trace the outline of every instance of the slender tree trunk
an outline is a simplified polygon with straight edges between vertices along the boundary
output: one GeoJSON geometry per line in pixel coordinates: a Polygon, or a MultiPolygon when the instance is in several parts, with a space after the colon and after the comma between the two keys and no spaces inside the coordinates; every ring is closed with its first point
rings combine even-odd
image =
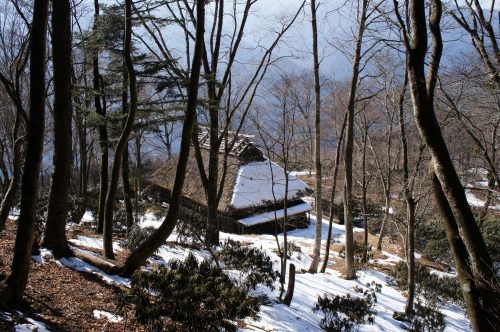
{"type": "Polygon", "coordinates": [[[464,300],[467,311],[467,315],[473,331],[478,332],[483,332],[492,331],[489,322],[489,315],[488,310],[481,306],[480,299],[471,270],[468,253],[464,244],[460,236],[458,228],[451,208],[441,188],[441,184],[433,172],[431,176],[433,192],[435,197],[436,204],[443,218],[445,227],[446,235],[451,248],[452,255],[453,255],[464,300]]]}
{"type": "Polygon", "coordinates": [[[67,243],[65,230],[69,207],[68,201],[69,185],[71,177],[72,153],[72,87],[71,46],[71,12],[69,0],[52,0],[52,37],[54,90],[55,94],[54,101],[54,152],[53,171],[48,205],[47,220],[44,235],[43,246],[52,250],[56,257],[68,257],[71,253],[67,243]]]}
{"type": "MultiPolygon", "coordinates": [[[[97,226],[97,233],[102,234],[103,232],[105,212],[106,195],[108,190],[108,161],[109,157],[108,146],[108,136],[106,118],[106,109],[101,103],[101,99],[100,95],[105,92],[101,86],[101,79],[99,71],[99,53],[97,48],[92,49],[93,77],[94,102],[96,113],[100,116],[99,133],[100,155],[100,184],[97,226]]],[[[94,22],[93,29],[96,34],[97,32],[97,22],[99,18],[99,12],[100,8],[98,0],[94,0],[94,22]]]]}
{"type": "Polygon", "coordinates": [[[137,98],[136,75],[132,61],[131,50],[132,22],[132,0],[125,0],[125,26],[124,57],[129,79],[129,85],[130,101],[128,114],[125,125],[118,141],[114,157],[110,181],[106,198],[104,224],[103,230],[104,252],[106,258],[114,259],[112,239],[113,225],[113,217],[114,201],[119,181],[120,169],[124,151],[128,145],[128,141],[134,121],[137,108],[137,98]]]}
{"type": "MultiPolygon", "coordinates": [[[[408,67],[409,79],[413,104],[413,109],[420,135],[427,146],[432,157],[434,172],[438,180],[440,189],[451,212],[447,216],[446,224],[450,227],[456,227],[467,251],[473,277],[479,297],[477,302],[481,304],[487,314],[482,316],[483,322],[489,327],[486,329],[481,328],[477,331],[500,331],[500,299],[495,271],[483,238],[480,233],[471,209],[466,199],[464,189],[461,184],[451,159],[438,122],[435,115],[433,99],[437,76],[442,50],[442,43],[440,25],[442,10],[441,0],[432,0],[429,18],[429,25],[432,37],[432,54],[428,69],[428,76],[425,75],[427,46],[427,33],[425,9],[425,3],[415,0],[411,0],[410,13],[412,26],[411,45],[409,40],[409,36],[405,34],[405,43],[408,55],[408,67]]],[[[397,17],[401,24],[402,19],[397,17]]]]}
{"type": "Polygon", "coordinates": [[[34,5],[31,37],[30,74],[30,113],[27,134],[28,138],[26,160],[24,165],[22,178],[21,207],[14,249],[14,255],[11,267],[11,272],[0,286],[0,302],[15,308],[21,300],[27,285],[31,255],[31,251],[34,238],[35,215],[42,155],[43,149],[43,143],[46,93],[45,89],[46,47],[48,8],[48,0],[35,0],[34,5]]]}
{"type": "Polygon", "coordinates": [[[193,127],[196,121],[196,111],[198,99],[198,89],[201,66],[201,57],[204,45],[204,19],[205,15],[204,0],[197,0],[196,38],[188,89],[188,97],[181,140],[179,156],[169,209],[166,217],[159,228],[132,253],[126,260],[120,271],[123,275],[130,275],[142,265],[151,254],[160,247],[172,232],[177,222],[179,215],[182,198],[182,190],[184,183],[188,160],[193,127]]]}
{"type": "Polygon", "coordinates": [[[416,206],[412,197],[407,199],[407,258],[408,280],[408,295],[406,304],[405,309],[405,314],[411,314],[413,311],[413,307],[415,295],[415,221],[415,212],[416,206]]]}
{"type": "Polygon", "coordinates": [[[362,174],[362,208],[363,212],[364,232],[363,255],[362,259],[363,263],[368,263],[368,219],[367,198],[368,182],[367,178],[366,169],[366,152],[368,129],[365,122],[364,134],[363,132],[364,136],[362,142],[362,166],[361,170],[362,174]]]}
{"type": "Polygon", "coordinates": [[[333,175],[333,184],[331,193],[329,215],[330,213],[325,250],[325,254],[323,262],[321,269],[321,273],[325,273],[329,258],[330,248],[332,235],[333,221],[334,210],[337,181],[338,170],[340,162],[340,157],[347,119],[347,114],[346,112],[343,122],[339,139],[338,139],[335,156],[335,163],[333,175]]]}
{"type": "Polygon", "coordinates": [[[491,311],[490,320],[492,330],[500,330],[500,318],[498,304],[500,297],[496,288],[496,274],[489,254],[471,209],[467,201],[464,190],[453,164],[434,112],[433,99],[433,92],[442,49],[442,42],[440,33],[441,1],[433,0],[431,15],[429,19],[433,42],[432,46],[433,52],[433,60],[428,71],[432,74],[426,81],[425,70],[425,56],[427,49],[427,35],[425,19],[425,10],[423,4],[414,4],[412,8],[412,18],[414,22],[415,30],[413,37],[414,50],[410,52],[408,61],[411,92],[413,103],[413,108],[419,131],[422,138],[427,145],[433,160],[434,171],[441,185],[442,190],[453,211],[460,235],[469,254],[470,263],[478,291],[485,306],[488,304],[491,311]],[[498,311],[493,314],[494,310],[498,311]]]}
{"type": "Polygon", "coordinates": [[[315,97],[315,144],[314,148],[315,154],[315,167],[316,171],[315,184],[315,209],[316,217],[315,242],[313,252],[313,259],[309,268],[309,272],[313,273],[317,272],[320,260],[321,242],[323,213],[322,208],[322,183],[321,160],[321,115],[319,71],[318,48],[317,26],[316,17],[316,4],[315,0],[310,0],[311,10],[311,17],[313,44],[314,87],[315,97]]]}
{"type": "Polygon", "coordinates": [[[12,168],[13,172],[10,180],[9,185],[1,203],[0,210],[0,231],[3,230],[10,211],[14,203],[19,184],[21,178],[22,156],[22,148],[24,143],[25,137],[19,137],[19,132],[21,125],[21,114],[19,109],[16,114],[16,118],[14,126],[12,135],[13,149],[12,168]]]}
{"type": "MultiPolygon", "coordinates": [[[[130,184],[129,165],[129,154],[128,143],[123,153],[122,164],[122,179],[124,199],[126,214],[126,226],[128,231],[131,228],[134,222],[133,217],[133,209],[131,199],[133,195],[132,189],[130,184]]],[[[122,98],[122,113],[127,115],[128,109],[128,75],[125,69],[123,73],[122,98]]]]}
{"type": "MultiPolygon", "coordinates": [[[[388,177],[387,181],[384,187],[384,195],[385,199],[384,212],[382,223],[377,242],[377,250],[382,250],[382,244],[386,231],[388,220],[390,208],[390,204],[391,198],[390,200],[391,184],[391,179],[388,177]]],[[[390,169],[389,172],[390,174],[390,169]]]]}
{"type": "Polygon", "coordinates": [[[354,247],[353,224],[353,200],[352,189],[353,185],[352,181],[354,130],[354,121],[355,105],[356,89],[358,81],[361,56],[362,41],[365,27],[366,15],[368,0],[362,0],[360,20],[358,28],[358,32],[353,60],[352,75],[350,85],[349,97],[347,109],[346,144],[344,157],[345,179],[344,202],[345,240],[346,279],[352,279],[356,278],[356,273],[354,263],[354,247]]]}

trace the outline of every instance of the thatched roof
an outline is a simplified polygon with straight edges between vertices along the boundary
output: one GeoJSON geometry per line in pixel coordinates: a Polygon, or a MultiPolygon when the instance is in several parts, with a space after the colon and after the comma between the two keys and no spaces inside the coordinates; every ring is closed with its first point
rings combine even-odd
{"type": "MultiPolygon", "coordinates": [[[[279,166],[265,158],[262,153],[250,140],[250,136],[228,134],[228,142],[235,142],[227,158],[227,168],[223,192],[218,210],[223,213],[232,213],[233,211],[265,206],[272,204],[272,201],[282,202],[284,198],[285,178],[284,170],[279,166]]],[[[183,192],[184,197],[198,204],[207,205],[206,196],[199,172],[193,147],[191,149],[183,192]]],[[[171,192],[174,182],[177,164],[177,158],[171,158],[152,176],[151,183],[171,192]]],[[[309,188],[305,183],[294,176],[290,175],[288,185],[288,200],[291,201],[303,196],[309,188]]],[[[208,132],[201,130],[199,139],[205,170],[208,175],[209,143],[208,132]]],[[[224,168],[224,158],[223,154],[224,148],[222,148],[219,158],[219,179],[221,178],[224,168]]]]}
{"type": "MultiPolygon", "coordinates": [[[[227,139],[222,140],[219,151],[222,155],[225,152],[226,144],[231,148],[229,155],[246,162],[253,161],[261,161],[265,159],[262,152],[251,140],[254,136],[241,134],[237,134],[234,132],[227,132],[227,139]]],[[[201,149],[210,150],[210,133],[207,127],[198,127],[198,140],[201,149]]]]}
{"type": "MultiPolygon", "coordinates": [[[[207,205],[207,201],[200,175],[194,152],[194,148],[191,148],[183,191],[183,196],[199,204],[207,205]]],[[[227,161],[227,169],[223,192],[218,211],[227,212],[232,198],[232,190],[241,161],[237,158],[233,156],[228,156],[227,161]]],[[[151,182],[156,185],[169,191],[173,190],[173,185],[175,177],[178,158],[174,157],[166,161],[165,164],[154,173],[151,182]]],[[[205,170],[208,175],[208,160],[209,156],[208,151],[201,150],[205,166],[205,170]]],[[[221,177],[223,169],[223,159],[220,155],[219,162],[219,178],[221,177]]]]}

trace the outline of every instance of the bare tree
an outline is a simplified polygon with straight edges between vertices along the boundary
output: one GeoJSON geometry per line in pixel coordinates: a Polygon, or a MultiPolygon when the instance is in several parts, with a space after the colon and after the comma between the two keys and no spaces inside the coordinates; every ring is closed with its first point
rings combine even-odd
{"type": "Polygon", "coordinates": [[[320,259],[323,212],[322,209],[322,183],[321,160],[321,103],[319,75],[318,42],[317,22],[316,15],[317,8],[315,0],[310,0],[311,12],[312,37],[313,43],[313,61],[314,83],[315,107],[315,161],[315,169],[316,173],[315,178],[315,212],[316,216],[315,241],[313,252],[313,258],[308,272],[316,273],[318,269],[320,259]]]}
{"type": "Polygon", "coordinates": [[[70,253],[66,238],[66,221],[68,216],[69,204],[68,200],[69,186],[71,176],[72,156],[72,75],[71,54],[72,47],[71,12],[69,0],[53,0],[52,21],[52,36],[54,93],[54,154],[53,163],[54,169],[52,175],[46,223],[44,234],[43,246],[53,250],[55,257],[68,257],[70,253]]]}
{"type": "Polygon", "coordinates": [[[27,150],[26,159],[23,170],[21,197],[21,209],[19,217],[13,259],[10,273],[0,286],[0,302],[15,308],[21,300],[27,285],[31,255],[31,251],[34,240],[35,212],[37,200],[40,170],[43,147],[43,142],[46,92],[45,88],[46,50],[47,24],[48,18],[48,1],[40,0],[34,0],[33,20],[31,26],[30,82],[30,102],[29,123],[27,133],[27,150]]]}
{"type": "Polygon", "coordinates": [[[129,256],[120,268],[120,272],[125,275],[130,275],[144,263],[150,255],[160,247],[172,232],[177,222],[179,215],[182,197],[182,190],[184,183],[188,160],[193,128],[196,121],[196,111],[198,100],[198,89],[202,60],[201,60],[204,42],[205,10],[205,0],[198,0],[196,8],[196,35],[194,52],[192,60],[191,71],[188,88],[188,97],[182,133],[181,144],[175,179],[168,213],[161,225],[158,229],[133,252],[129,256]]]}
{"type": "Polygon", "coordinates": [[[25,69],[28,63],[30,46],[29,24],[21,18],[21,15],[17,15],[12,7],[16,7],[18,11],[22,9],[18,6],[14,6],[9,2],[5,2],[0,20],[1,27],[0,40],[3,46],[3,50],[1,59],[2,67],[2,71],[0,71],[0,81],[14,107],[15,112],[10,120],[15,119],[12,124],[10,130],[10,152],[7,144],[2,142],[2,152],[6,152],[12,156],[10,173],[4,165],[2,168],[2,173],[6,182],[8,179],[8,186],[4,194],[0,207],[0,230],[2,230],[15,199],[21,177],[22,159],[23,159],[22,152],[25,140],[24,129],[27,125],[28,118],[23,101],[26,72],[25,69]]]}
{"type": "Polygon", "coordinates": [[[353,58],[348,102],[347,109],[346,142],[345,146],[344,157],[345,184],[344,193],[344,214],[346,238],[345,245],[346,279],[352,279],[356,278],[356,273],[354,263],[354,248],[353,225],[353,195],[352,191],[353,185],[352,177],[353,157],[354,135],[354,120],[356,96],[356,89],[358,85],[358,81],[360,70],[360,65],[362,54],[363,37],[365,32],[368,13],[369,0],[362,0],[360,4],[358,28],[353,58]]]}
{"type": "Polygon", "coordinates": [[[406,24],[400,14],[398,1],[393,0],[396,16],[402,30],[407,57],[408,75],[413,105],[413,109],[420,135],[427,146],[432,157],[433,187],[437,202],[446,224],[447,235],[451,245],[472,327],[476,331],[485,331],[498,330],[500,326],[500,306],[495,271],[485,244],[478,227],[451,159],[434,111],[434,93],[442,50],[442,43],[440,23],[442,14],[442,5],[440,0],[430,1],[429,27],[432,39],[430,64],[426,75],[424,70],[428,45],[428,39],[425,6],[424,1],[411,0],[405,11],[406,24]],[[465,247],[467,254],[463,256],[465,247]],[[475,294],[480,297],[474,299],[475,294]]]}
{"type": "Polygon", "coordinates": [[[137,80],[132,58],[131,40],[132,36],[132,0],[125,0],[125,37],[123,54],[128,76],[130,100],[128,107],[128,112],[125,124],[122,131],[116,147],[108,190],[106,196],[105,214],[103,231],[104,247],[105,257],[113,259],[114,257],[112,240],[113,224],[113,216],[114,202],[119,180],[121,166],[124,152],[128,147],[128,141],[134,122],[137,109],[137,80]]]}

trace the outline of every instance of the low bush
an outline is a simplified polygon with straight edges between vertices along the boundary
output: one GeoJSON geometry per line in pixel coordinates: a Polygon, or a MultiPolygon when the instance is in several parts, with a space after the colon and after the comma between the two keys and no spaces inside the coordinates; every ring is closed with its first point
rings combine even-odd
{"type": "Polygon", "coordinates": [[[373,324],[376,313],[374,306],[377,300],[376,293],[380,292],[382,285],[373,283],[366,286],[368,287],[363,293],[365,298],[352,297],[348,294],[344,296],[335,296],[327,294],[319,297],[313,308],[313,312],[323,312],[324,316],[320,323],[320,327],[326,331],[344,331],[348,332],[357,330],[359,324],[373,324]]]}
{"type": "MultiPolygon", "coordinates": [[[[450,301],[463,306],[463,298],[459,282],[457,278],[447,277],[440,277],[434,274],[432,274],[428,268],[419,264],[416,264],[415,278],[416,282],[416,293],[423,294],[425,298],[436,297],[444,301],[450,301]]],[[[405,262],[399,262],[389,274],[392,279],[391,283],[400,288],[406,290],[408,287],[408,270],[405,262]]]]}
{"type": "Polygon", "coordinates": [[[442,332],[446,327],[446,323],[443,315],[432,300],[425,305],[420,302],[416,302],[414,312],[408,315],[401,312],[395,312],[393,316],[394,319],[405,322],[402,326],[405,330],[412,332],[442,332]]]}
{"type": "Polygon", "coordinates": [[[133,251],[137,249],[141,243],[145,241],[149,236],[154,233],[155,229],[154,227],[146,227],[142,228],[137,225],[133,225],[129,231],[126,238],[120,241],[120,245],[125,248],[130,249],[128,250],[133,251]]]}
{"type": "Polygon", "coordinates": [[[263,251],[257,248],[247,247],[242,245],[241,242],[228,239],[221,247],[216,256],[219,261],[223,263],[224,267],[228,269],[237,270],[240,274],[236,281],[239,285],[248,291],[255,290],[258,285],[261,284],[271,289],[274,289],[274,283],[278,276],[278,272],[273,269],[273,264],[269,256],[263,251]]]}
{"type": "MultiPolygon", "coordinates": [[[[289,259],[292,257],[293,253],[301,253],[301,247],[296,244],[295,242],[291,241],[287,241],[287,259],[289,259]]],[[[280,257],[282,256],[282,255],[277,248],[275,248],[271,250],[280,257]]],[[[280,248],[283,249],[283,247],[280,248]]]]}
{"type": "Polygon", "coordinates": [[[207,261],[198,262],[191,253],[185,261],[171,260],[167,266],[151,272],[139,271],[133,275],[131,289],[126,295],[121,298],[120,307],[129,306],[135,310],[135,320],[148,331],[236,331],[236,321],[256,314],[259,306],[259,300],[249,296],[244,288],[234,285],[226,273],[220,268],[207,261]]]}

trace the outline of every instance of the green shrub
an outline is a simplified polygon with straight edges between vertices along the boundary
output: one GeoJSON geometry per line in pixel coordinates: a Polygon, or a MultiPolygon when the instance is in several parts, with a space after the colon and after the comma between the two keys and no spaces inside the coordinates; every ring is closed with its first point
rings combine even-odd
{"type": "MultiPolygon", "coordinates": [[[[416,293],[420,293],[424,295],[425,298],[434,296],[445,301],[450,301],[463,306],[463,299],[460,285],[457,278],[449,277],[440,277],[430,272],[429,268],[419,264],[416,264],[415,269],[416,293]]],[[[393,278],[392,279],[391,283],[399,288],[406,290],[408,287],[408,273],[407,264],[404,262],[399,262],[388,275],[393,278]]]]}
{"type": "Polygon", "coordinates": [[[239,285],[248,291],[253,290],[260,284],[264,285],[270,289],[274,289],[274,284],[279,273],[273,269],[273,264],[269,256],[267,256],[265,252],[256,248],[246,247],[241,244],[241,242],[228,239],[222,246],[220,250],[217,254],[217,259],[223,263],[226,268],[240,271],[242,274],[240,280],[237,281],[239,285]]]}
{"type": "Polygon", "coordinates": [[[414,312],[408,315],[401,312],[396,312],[392,315],[394,319],[405,322],[402,327],[405,330],[412,332],[442,332],[446,327],[446,323],[444,319],[444,315],[440,312],[434,300],[431,300],[425,305],[420,302],[416,302],[414,312]]]}
{"type": "Polygon", "coordinates": [[[143,242],[150,236],[154,233],[156,229],[152,226],[148,227],[141,228],[141,227],[137,225],[133,225],[129,231],[127,235],[126,239],[120,241],[120,245],[124,248],[126,248],[132,251],[136,250],[142,242],[143,242]]]}
{"type": "Polygon", "coordinates": [[[356,330],[358,325],[365,324],[373,324],[376,313],[374,309],[374,304],[377,300],[376,296],[376,292],[380,292],[381,288],[380,284],[373,283],[367,285],[368,289],[363,292],[365,298],[352,297],[348,294],[344,296],[335,296],[326,294],[322,296],[318,297],[318,301],[313,308],[313,312],[323,312],[324,316],[320,322],[320,327],[326,331],[345,331],[347,332],[356,330]]]}
{"type": "Polygon", "coordinates": [[[260,300],[248,296],[246,290],[233,284],[227,274],[220,268],[206,261],[198,262],[191,253],[185,261],[171,260],[167,266],[151,272],[139,271],[133,275],[131,289],[121,300],[120,307],[133,304],[135,309],[135,320],[148,331],[236,331],[235,321],[250,316],[254,316],[258,310],[260,300]]]}
{"type": "Polygon", "coordinates": [[[489,219],[485,220],[481,228],[481,233],[482,233],[491,258],[495,262],[500,262],[500,219],[489,219]]]}
{"type": "Polygon", "coordinates": [[[453,258],[451,254],[449,243],[447,239],[445,230],[442,222],[438,220],[439,221],[431,221],[425,224],[425,227],[422,227],[416,240],[416,248],[421,251],[423,257],[436,262],[442,262],[449,265],[453,264],[453,258]]]}
{"type": "Polygon", "coordinates": [[[181,207],[180,214],[178,222],[176,226],[176,231],[178,235],[177,240],[182,244],[201,247],[203,244],[203,236],[205,232],[206,228],[206,223],[207,217],[200,211],[183,207],[181,207]]]}
{"type": "MultiPolygon", "coordinates": [[[[289,259],[292,257],[293,253],[301,253],[301,247],[295,244],[295,242],[291,241],[287,241],[287,259],[289,259]]],[[[282,255],[277,248],[273,248],[272,251],[280,257],[282,256],[282,255]]],[[[280,248],[283,249],[283,248],[284,247],[280,248]]]]}

